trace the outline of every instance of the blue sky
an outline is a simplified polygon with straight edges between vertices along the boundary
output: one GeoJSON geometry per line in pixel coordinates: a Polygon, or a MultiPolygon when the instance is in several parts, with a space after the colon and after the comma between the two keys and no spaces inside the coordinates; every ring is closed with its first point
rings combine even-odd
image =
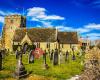
{"type": "Polygon", "coordinates": [[[0,31],[2,31],[2,27],[4,23],[4,18],[6,15],[17,14],[21,14],[26,16],[27,18],[27,26],[28,28],[37,27],[56,27],[61,31],[75,31],[79,32],[80,35],[85,38],[87,35],[92,40],[100,39],[100,0],[1,0],[0,3],[0,31]]]}

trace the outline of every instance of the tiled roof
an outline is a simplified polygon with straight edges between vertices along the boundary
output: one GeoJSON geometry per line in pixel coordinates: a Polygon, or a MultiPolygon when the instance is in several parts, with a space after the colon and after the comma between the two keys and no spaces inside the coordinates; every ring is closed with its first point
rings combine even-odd
{"type": "MultiPolygon", "coordinates": [[[[20,42],[25,36],[27,31],[28,38],[29,37],[32,42],[48,42],[48,41],[52,42],[56,41],[55,34],[56,34],[56,30],[51,28],[33,28],[29,29],[17,29],[15,32],[15,33],[13,41],[20,42]]],[[[78,42],[77,32],[58,32],[58,39],[60,43],[65,43],[69,44],[70,43],[75,44],[79,43],[78,42]]]]}
{"type": "Polygon", "coordinates": [[[70,44],[68,43],[73,44],[77,44],[78,43],[78,39],[77,32],[59,32],[58,35],[58,39],[60,43],[65,43],[70,44]]]}

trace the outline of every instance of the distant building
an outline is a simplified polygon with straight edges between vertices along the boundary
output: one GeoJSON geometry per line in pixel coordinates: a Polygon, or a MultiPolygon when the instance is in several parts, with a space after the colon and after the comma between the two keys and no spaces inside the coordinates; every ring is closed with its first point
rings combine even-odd
{"type": "Polygon", "coordinates": [[[83,46],[90,46],[91,45],[91,41],[87,38],[82,38],[82,36],[79,40],[80,45],[83,46]]]}
{"type": "Polygon", "coordinates": [[[95,45],[97,45],[95,46],[100,45],[100,40],[95,40],[95,45]]]}
{"type": "Polygon", "coordinates": [[[56,34],[56,29],[50,28],[35,28],[27,29],[26,26],[26,18],[24,16],[18,15],[9,15],[11,16],[6,16],[5,19],[5,24],[3,28],[3,43],[2,45],[7,49],[11,51],[16,50],[18,45],[22,45],[23,46],[27,45],[29,49],[30,48],[34,46],[39,47],[43,49],[43,50],[48,49],[55,49],[56,45],[55,44],[58,40],[59,46],[59,48],[63,51],[67,51],[65,50],[71,49],[72,46],[77,46],[75,47],[79,46],[78,43],[78,39],[77,32],[60,32],[58,31],[57,37],[58,35],[57,39],[55,38],[56,34]]]}

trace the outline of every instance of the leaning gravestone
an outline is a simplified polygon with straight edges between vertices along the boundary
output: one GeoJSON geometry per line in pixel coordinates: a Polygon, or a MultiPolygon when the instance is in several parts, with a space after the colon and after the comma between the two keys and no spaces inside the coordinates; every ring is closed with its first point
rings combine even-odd
{"type": "Polygon", "coordinates": [[[19,79],[26,76],[27,75],[27,71],[26,71],[24,66],[22,62],[22,52],[19,52],[19,58],[18,59],[16,68],[15,73],[15,77],[19,79]]]}
{"type": "Polygon", "coordinates": [[[53,60],[53,65],[58,65],[58,51],[59,50],[55,49],[53,60]]]}
{"type": "Polygon", "coordinates": [[[0,50],[0,71],[2,68],[2,52],[0,50]]]}
{"type": "Polygon", "coordinates": [[[88,51],[87,52],[85,56],[85,70],[84,71],[80,76],[78,80],[100,80],[100,49],[96,47],[95,46],[92,50],[88,51]]]}

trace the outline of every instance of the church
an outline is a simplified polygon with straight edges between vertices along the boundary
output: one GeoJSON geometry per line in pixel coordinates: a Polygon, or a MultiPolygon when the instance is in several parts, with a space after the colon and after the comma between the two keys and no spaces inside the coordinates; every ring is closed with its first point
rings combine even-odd
{"type": "Polygon", "coordinates": [[[62,32],[57,30],[53,28],[29,28],[31,29],[26,28],[26,17],[21,15],[9,15],[5,17],[5,23],[4,23],[2,36],[3,42],[2,46],[6,49],[10,51],[15,51],[19,45],[22,46],[23,46],[27,45],[28,47],[28,49],[32,49],[33,46],[35,46],[44,50],[48,49],[51,50],[57,48],[58,48],[63,51],[65,52],[67,50],[71,50],[71,48],[72,46],[79,47],[78,41],[78,37],[77,32],[62,32]]]}

